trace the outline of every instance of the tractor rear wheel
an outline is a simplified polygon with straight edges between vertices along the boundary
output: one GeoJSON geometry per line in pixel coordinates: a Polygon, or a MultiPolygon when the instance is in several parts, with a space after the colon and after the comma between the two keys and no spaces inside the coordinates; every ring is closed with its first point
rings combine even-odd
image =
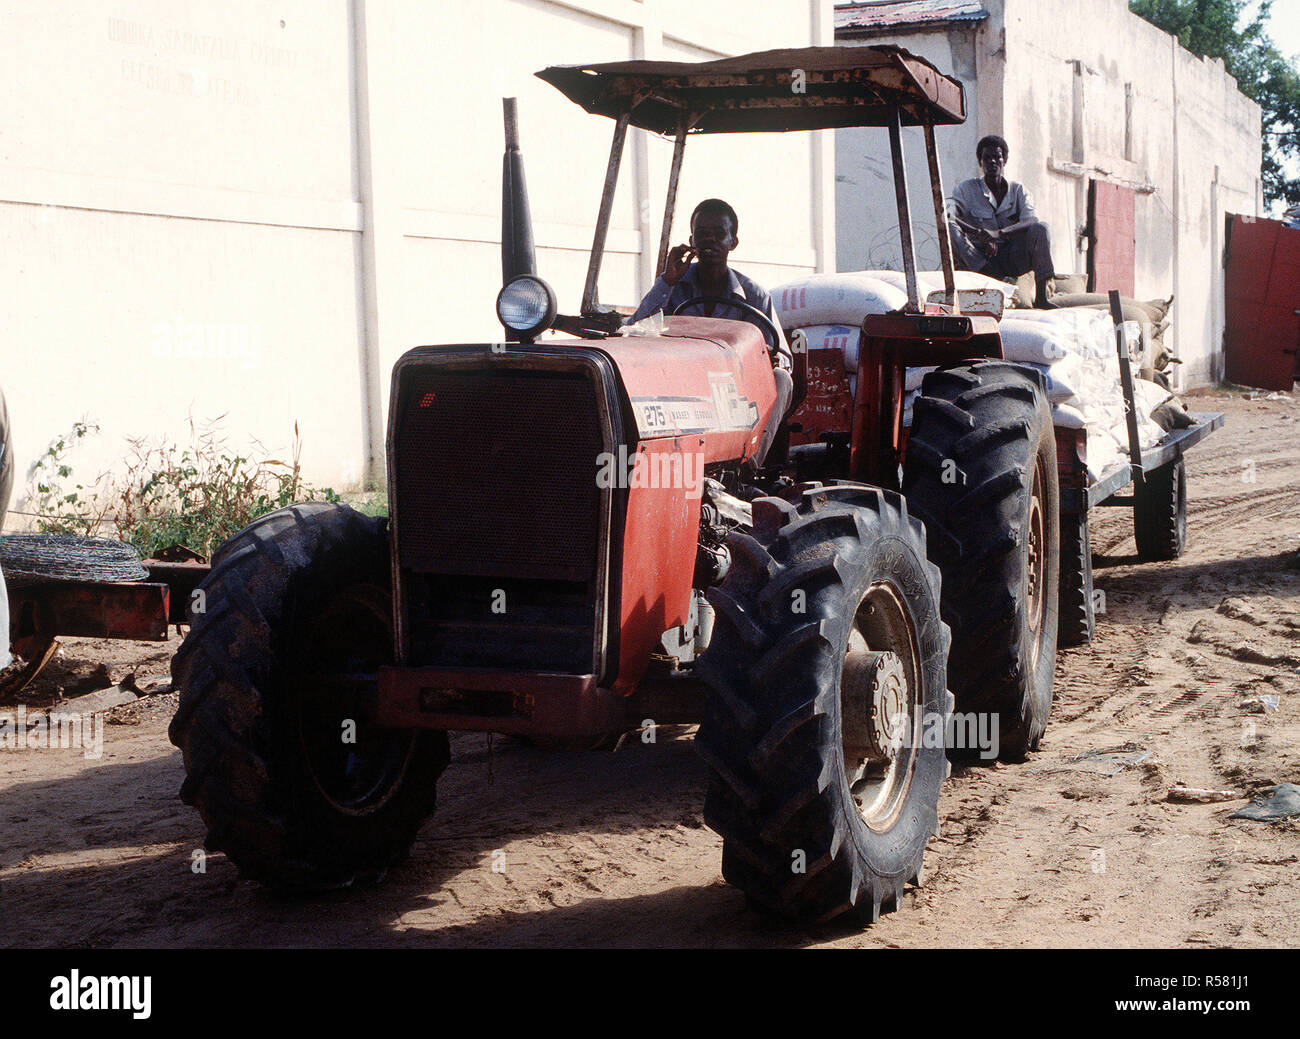
{"type": "Polygon", "coordinates": [[[864,486],[810,486],[796,503],[764,497],[753,502],[754,534],[732,533],[729,543],[734,561],[729,575],[708,594],[717,616],[712,640],[697,668],[711,689],[695,745],[711,771],[704,811],[705,822],[723,837],[722,875],[759,906],[801,922],[821,921],[846,913],[874,922],[883,905],[897,904],[907,882],[920,883],[924,848],[936,830],[939,789],[949,770],[944,748],[951,701],[945,682],[949,634],[939,615],[939,571],[926,558],[924,530],[899,495],[864,486]]]}
{"type": "Polygon", "coordinates": [[[985,361],[928,373],[915,403],[902,484],[910,509],[925,522],[931,553],[943,574],[942,614],[953,633],[948,675],[958,711],[997,718],[1000,758],[1016,762],[1037,747],[1050,713],[1058,632],[1059,496],[1054,430],[1040,372],[1006,361],[985,361]]]}
{"type": "Polygon", "coordinates": [[[183,752],[187,776],[181,790],[182,800],[198,808],[208,828],[206,847],[227,853],[245,877],[282,890],[334,888],[377,877],[406,855],[420,825],[433,808],[436,781],[449,759],[446,733],[380,729],[367,720],[378,666],[392,661],[392,612],[384,519],[366,517],[343,505],[306,503],[261,517],[227,542],[214,554],[212,571],[193,601],[190,632],[174,658],[171,671],[182,696],[168,736],[183,752]]]}

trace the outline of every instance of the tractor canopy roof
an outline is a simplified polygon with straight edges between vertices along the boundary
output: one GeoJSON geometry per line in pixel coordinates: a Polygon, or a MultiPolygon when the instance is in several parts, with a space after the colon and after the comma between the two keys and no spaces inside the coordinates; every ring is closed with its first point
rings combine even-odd
{"type": "Polygon", "coordinates": [[[835,46],[770,50],[704,62],[681,62],[638,60],[577,66],[553,66],[536,73],[588,112],[616,118],[627,112],[630,124],[659,134],[676,135],[684,120],[690,133],[769,132],[889,125],[896,106],[902,125],[956,125],[966,119],[963,85],[940,72],[926,60],[895,46],[835,46]]]}

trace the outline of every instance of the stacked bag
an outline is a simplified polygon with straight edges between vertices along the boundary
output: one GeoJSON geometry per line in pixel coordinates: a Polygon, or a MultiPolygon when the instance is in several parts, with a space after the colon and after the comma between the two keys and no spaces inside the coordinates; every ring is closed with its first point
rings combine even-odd
{"type": "MultiPolygon", "coordinates": [[[[1088,429],[1087,467],[1095,479],[1128,454],[1128,435],[1114,327],[1108,311],[1084,307],[1050,310],[1017,310],[1005,312],[1000,326],[1005,358],[1030,365],[1044,373],[1054,426],[1088,429]]],[[[1135,378],[1139,440],[1143,449],[1153,447],[1164,437],[1164,430],[1149,417],[1153,410],[1172,396],[1157,385],[1135,378]],[[1160,400],[1147,408],[1145,399],[1162,395],[1160,400]]],[[[1129,355],[1140,349],[1140,332],[1136,323],[1124,322],[1129,355]]]]}
{"type": "MultiPolygon", "coordinates": [[[[863,319],[870,314],[880,315],[903,309],[907,302],[905,274],[887,269],[811,276],[779,286],[771,294],[778,320],[788,334],[797,329],[804,333],[809,351],[832,348],[842,349],[851,392],[855,393],[860,329],[863,319]]],[[[1003,293],[1005,305],[1010,307],[1015,287],[978,273],[959,271],[954,273],[956,286],[960,290],[993,289],[1003,293]]],[[[905,418],[910,422],[910,404],[925,374],[933,367],[908,368],[906,380],[905,418]]],[[[921,299],[944,287],[942,271],[918,272],[918,292],[921,299]]]]}
{"type": "MultiPolygon", "coordinates": [[[[1088,429],[1088,468],[1095,478],[1128,454],[1128,436],[1113,325],[1108,310],[1095,299],[1056,298],[1053,302],[1074,303],[1055,310],[1010,309],[1016,287],[974,272],[955,272],[957,289],[994,289],[1003,293],[1006,306],[1001,324],[1005,358],[1037,367],[1044,375],[1055,426],[1088,429]]],[[[877,270],[811,276],[776,287],[771,293],[774,307],[787,335],[801,329],[809,351],[840,350],[851,391],[855,393],[861,323],[866,316],[901,310],[907,302],[903,273],[877,270]]],[[[1134,379],[1139,406],[1139,436],[1143,448],[1153,447],[1165,433],[1149,416],[1173,397],[1157,383],[1134,379]]],[[[912,402],[929,367],[907,368],[905,380],[904,423],[910,426],[912,402]]],[[[1144,310],[1124,322],[1131,356],[1142,354],[1143,338],[1138,321],[1146,324],[1153,315],[1144,310]]],[[[944,286],[941,272],[919,272],[918,287],[921,299],[944,286]]]]}
{"type": "MultiPolygon", "coordinates": [[[[1171,298],[1163,300],[1157,299],[1147,301],[1122,298],[1121,303],[1124,322],[1136,322],[1141,327],[1142,343],[1134,359],[1144,378],[1150,378],[1157,372],[1162,373],[1168,381],[1171,377],[1170,366],[1180,363],[1164,345],[1164,335],[1171,323],[1169,312],[1172,302],[1171,298]]],[[[1098,309],[1109,313],[1109,299],[1105,293],[1067,292],[1050,295],[1051,302],[1062,308],[1081,308],[1098,309]]]]}

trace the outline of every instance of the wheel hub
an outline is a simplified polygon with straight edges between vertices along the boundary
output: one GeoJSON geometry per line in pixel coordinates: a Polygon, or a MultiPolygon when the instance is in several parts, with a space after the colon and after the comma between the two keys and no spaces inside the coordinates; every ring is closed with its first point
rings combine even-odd
{"type": "Polygon", "coordinates": [[[887,651],[851,650],[846,656],[842,681],[844,742],[848,755],[876,762],[891,762],[901,747],[907,726],[908,682],[902,661],[895,653],[887,651]]]}

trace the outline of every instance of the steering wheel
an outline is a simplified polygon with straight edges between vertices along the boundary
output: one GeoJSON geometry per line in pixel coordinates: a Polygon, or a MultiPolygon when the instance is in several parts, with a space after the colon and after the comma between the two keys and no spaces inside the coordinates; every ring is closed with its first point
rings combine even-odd
{"type": "Polygon", "coordinates": [[[726,299],[717,297],[698,295],[686,300],[673,309],[673,316],[681,315],[686,308],[703,303],[711,303],[738,308],[745,312],[746,318],[759,325],[768,339],[767,332],[772,333],[769,342],[769,353],[775,358],[780,352],[780,345],[783,341],[783,337],[776,323],[765,313],[747,302],[731,298],[726,299]]]}

